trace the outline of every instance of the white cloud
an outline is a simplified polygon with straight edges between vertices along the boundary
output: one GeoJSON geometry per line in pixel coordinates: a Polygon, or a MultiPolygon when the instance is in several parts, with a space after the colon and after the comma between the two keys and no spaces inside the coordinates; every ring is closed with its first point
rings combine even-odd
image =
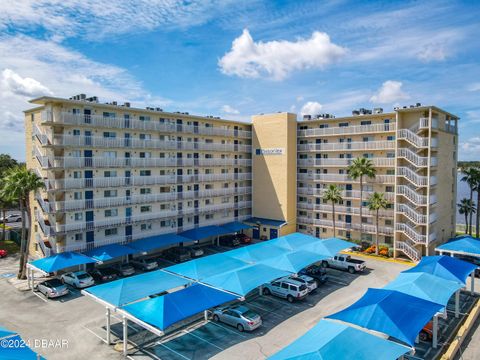
{"type": "Polygon", "coordinates": [[[473,83],[468,86],[468,91],[473,91],[471,92],[480,91],[480,82],[476,82],[478,83],[473,83]]]}
{"type": "Polygon", "coordinates": [[[308,102],[304,104],[300,112],[302,116],[305,115],[315,115],[319,114],[323,107],[320,103],[316,102],[308,102]]]}
{"type": "Polygon", "coordinates": [[[417,57],[424,62],[441,61],[445,60],[447,57],[447,51],[442,44],[428,44],[422,49],[418,52],[417,57]]]}
{"type": "Polygon", "coordinates": [[[276,80],[281,80],[285,78],[293,71],[314,68],[322,69],[331,63],[336,62],[342,58],[346,53],[346,49],[331,42],[330,37],[325,33],[315,31],[309,39],[297,39],[297,41],[282,41],[255,42],[246,28],[241,35],[233,41],[231,50],[224,55],[218,62],[220,68],[223,73],[227,75],[234,75],[246,78],[258,78],[263,76],[276,80]]]}
{"type": "Polygon", "coordinates": [[[473,137],[465,141],[460,143],[460,149],[464,151],[465,152],[473,152],[478,153],[480,150],[480,137],[473,137]]]}
{"type": "Polygon", "coordinates": [[[240,113],[239,110],[238,110],[234,108],[229,105],[223,105],[221,109],[221,111],[227,114],[238,114],[240,113]]]}
{"type": "Polygon", "coordinates": [[[52,92],[46,87],[36,80],[28,77],[24,78],[10,69],[4,69],[1,76],[2,86],[1,85],[2,90],[11,92],[16,95],[31,97],[37,97],[43,95],[52,95],[52,92]]]}
{"type": "Polygon", "coordinates": [[[393,103],[401,100],[405,100],[411,98],[408,94],[402,91],[402,82],[390,80],[383,82],[381,89],[379,89],[377,93],[370,98],[370,101],[374,103],[386,104],[387,103],[393,103]]]}

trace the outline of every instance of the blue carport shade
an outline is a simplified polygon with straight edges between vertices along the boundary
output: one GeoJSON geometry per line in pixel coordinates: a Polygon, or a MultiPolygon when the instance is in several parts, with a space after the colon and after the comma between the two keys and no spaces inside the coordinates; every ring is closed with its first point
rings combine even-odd
{"type": "Polygon", "coordinates": [[[387,340],[381,338],[358,329],[342,324],[326,320],[322,320],[305,334],[286,347],[267,359],[272,360],[303,359],[308,360],[349,360],[353,359],[358,360],[385,359],[396,359],[410,351],[411,349],[397,343],[387,340]]]}
{"type": "Polygon", "coordinates": [[[121,279],[89,288],[83,291],[90,294],[99,299],[112,305],[118,307],[144,298],[156,294],[189,284],[190,281],[181,277],[159,270],[155,271],[121,279]]]}
{"type": "Polygon", "coordinates": [[[230,232],[239,232],[239,231],[252,228],[253,226],[245,224],[240,222],[234,221],[235,222],[230,222],[226,224],[221,225],[221,227],[226,229],[230,232]]]}
{"type": "Polygon", "coordinates": [[[151,299],[131,304],[123,307],[123,309],[139,319],[158,328],[163,331],[170,326],[182,320],[206,310],[224,303],[236,300],[237,296],[199,284],[195,284],[182,290],[151,299]]]}
{"type": "Polygon", "coordinates": [[[312,264],[324,259],[328,259],[328,257],[320,255],[319,254],[302,250],[294,251],[289,253],[274,257],[269,258],[265,260],[261,261],[261,264],[267,265],[275,268],[293,273],[297,273],[304,268],[312,264]]]}
{"type": "Polygon", "coordinates": [[[469,274],[476,269],[476,265],[448,256],[425,256],[416,266],[410,269],[403,271],[403,273],[412,273],[425,272],[447,280],[460,282],[464,285],[469,274]]]}
{"type": "Polygon", "coordinates": [[[265,241],[267,242],[258,243],[242,247],[224,253],[230,257],[231,257],[250,263],[254,263],[262,261],[266,259],[283,255],[287,254],[292,251],[284,248],[278,247],[270,243],[270,241],[265,241]]]}
{"type": "Polygon", "coordinates": [[[212,286],[244,296],[256,288],[264,284],[280,277],[289,275],[292,273],[262,264],[253,264],[240,269],[227,272],[204,279],[203,282],[212,286]]]}
{"type": "Polygon", "coordinates": [[[456,281],[451,281],[426,273],[400,273],[398,277],[387,285],[383,289],[394,290],[446,306],[448,303],[452,295],[458,290],[464,286],[456,281]]]}
{"type": "Polygon", "coordinates": [[[439,304],[402,293],[398,291],[383,289],[375,289],[369,288],[364,296],[349,307],[341,311],[327,317],[328,318],[334,319],[357,325],[364,328],[381,332],[406,343],[413,347],[417,336],[421,330],[431,319],[436,313],[442,310],[443,306],[439,304]]]}
{"type": "Polygon", "coordinates": [[[440,251],[444,251],[458,253],[462,253],[467,255],[480,256],[480,240],[475,239],[470,236],[464,236],[458,239],[454,239],[447,243],[441,245],[434,250],[440,251]]]}
{"type": "Polygon", "coordinates": [[[163,269],[195,280],[199,280],[222,273],[241,268],[249,264],[241,260],[229,257],[228,252],[208,256],[183,263],[177,264],[163,269]]]}
{"type": "Polygon", "coordinates": [[[302,250],[314,252],[329,257],[334,257],[338,252],[357,246],[356,244],[341,239],[335,238],[327,238],[329,239],[320,240],[316,242],[312,242],[308,244],[302,246],[302,250]]]}
{"type": "Polygon", "coordinates": [[[0,339],[4,337],[11,336],[11,335],[15,335],[16,333],[16,332],[9,330],[1,326],[0,327],[0,339]]]}
{"type": "Polygon", "coordinates": [[[30,263],[30,265],[46,273],[55,272],[67,268],[80,265],[91,263],[96,263],[97,261],[92,258],[82,254],[74,252],[64,252],[52,256],[36,260],[30,263]]]}
{"type": "Polygon", "coordinates": [[[180,233],[180,236],[188,238],[196,241],[204,239],[210,237],[224,235],[233,232],[225,228],[218,226],[213,225],[209,226],[201,227],[193,229],[180,233]]]}
{"type": "Polygon", "coordinates": [[[298,250],[304,246],[318,242],[323,241],[318,238],[297,232],[298,233],[293,233],[274,239],[268,241],[269,244],[284,248],[291,250],[298,250]]]}
{"type": "Polygon", "coordinates": [[[131,248],[131,247],[118,244],[110,244],[104,246],[98,247],[88,251],[84,254],[90,257],[102,262],[107,261],[124,256],[132,254],[135,254],[139,252],[139,250],[131,248]]]}
{"type": "Polygon", "coordinates": [[[18,346],[0,346],[0,359],[13,360],[36,360],[41,359],[45,360],[45,358],[38,355],[31,349],[27,345],[25,341],[18,335],[7,338],[8,342],[14,345],[20,345],[18,346]]]}
{"type": "Polygon", "coordinates": [[[152,236],[140,239],[127,245],[132,248],[140,251],[147,252],[162,248],[174,244],[178,244],[184,242],[190,242],[191,239],[180,236],[174,233],[166,234],[152,236]]]}

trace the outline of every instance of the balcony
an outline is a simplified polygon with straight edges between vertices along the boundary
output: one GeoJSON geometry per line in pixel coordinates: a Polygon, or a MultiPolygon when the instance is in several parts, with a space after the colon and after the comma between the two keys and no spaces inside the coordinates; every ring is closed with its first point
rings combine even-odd
{"type": "MultiPolygon", "coordinates": [[[[56,116],[49,112],[43,112],[42,117],[42,122],[47,123],[61,124],[79,126],[127,129],[145,130],[168,133],[187,133],[214,136],[234,137],[250,139],[252,135],[250,131],[223,128],[217,126],[205,127],[189,125],[179,125],[171,123],[151,120],[149,121],[144,121],[137,119],[129,118],[129,119],[113,117],[105,117],[101,115],[91,115],[75,114],[64,112],[56,116]]],[[[158,116],[167,115],[159,112],[158,116]]],[[[176,116],[174,113],[172,116],[176,116]]]]}
{"type": "MultiPolygon", "coordinates": [[[[297,188],[297,194],[301,195],[305,195],[322,196],[327,189],[300,187],[302,188],[297,188]]],[[[349,198],[354,199],[360,199],[360,190],[342,190],[341,192],[342,198],[347,199],[349,198]]],[[[395,200],[395,195],[391,192],[389,193],[384,193],[384,197],[391,202],[395,200]]],[[[373,194],[373,192],[363,191],[363,195],[364,199],[373,194]]]]}
{"type": "MultiPolygon", "coordinates": [[[[374,234],[376,233],[376,229],[375,225],[365,224],[360,225],[356,223],[348,223],[340,221],[336,221],[335,224],[337,230],[343,230],[352,231],[350,230],[359,231],[361,227],[363,232],[374,234]]],[[[298,217],[297,221],[299,224],[312,225],[333,228],[333,221],[324,219],[315,219],[307,217],[298,217]]],[[[389,227],[379,226],[378,230],[380,235],[384,235],[391,236],[393,233],[393,227],[389,227]]]]}
{"type": "MultiPolygon", "coordinates": [[[[298,181],[308,181],[331,182],[340,182],[355,183],[359,183],[360,179],[352,180],[347,174],[314,174],[300,173],[296,176],[298,181]]],[[[395,175],[376,175],[374,179],[364,178],[364,184],[372,183],[395,184],[395,175]]]]}
{"type": "Polygon", "coordinates": [[[297,144],[297,150],[302,152],[309,151],[317,152],[322,151],[340,151],[349,150],[356,151],[373,150],[391,150],[395,149],[395,141],[391,140],[386,140],[382,141],[354,142],[332,143],[319,143],[297,144]]]}
{"type": "MultiPolygon", "coordinates": [[[[319,158],[321,159],[313,158],[307,159],[297,159],[297,166],[314,167],[348,167],[352,163],[354,159],[342,158],[319,158]]],[[[395,158],[373,158],[370,159],[373,163],[375,167],[395,167],[395,158]]]]}
{"type": "Polygon", "coordinates": [[[382,124],[362,125],[341,127],[318,128],[303,130],[297,130],[297,137],[314,137],[334,135],[351,135],[360,134],[377,133],[394,132],[396,129],[396,123],[390,123],[388,124],[382,124]]]}
{"type": "MultiPolygon", "coordinates": [[[[314,204],[306,202],[297,202],[297,207],[300,209],[312,210],[312,211],[332,213],[332,204],[314,204]]],[[[337,204],[335,207],[335,212],[341,214],[348,214],[359,215],[361,210],[357,207],[351,207],[339,205],[337,204]]],[[[384,217],[393,218],[394,214],[393,210],[379,210],[379,217],[384,217]]],[[[362,212],[362,216],[376,216],[376,212],[364,207],[362,212]]]]}

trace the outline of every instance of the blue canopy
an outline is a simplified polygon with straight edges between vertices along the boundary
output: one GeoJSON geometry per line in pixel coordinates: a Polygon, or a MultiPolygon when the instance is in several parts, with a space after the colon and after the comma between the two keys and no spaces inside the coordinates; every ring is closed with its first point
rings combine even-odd
{"type": "Polygon", "coordinates": [[[456,281],[450,281],[427,273],[423,273],[400,273],[396,279],[385,286],[383,289],[394,290],[446,306],[448,303],[452,295],[458,290],[464,286],[456,281]]]}
{"type": "Polygon", "coordinates": [[[46,273],[56,272],[56,271],[75,266],[91,263],[96,263],[97,261],[85,255],[79,253],[73,252],[64,252],[48,257],[36,260],[28,264],[46,273]]]}
{"type": "Polygon", "coordinates": [[[39,357],[33,350],[28,347],[19,335],[14,336],[8,339],[14,344],[24,345],[23,346],[13,347],[8,346],[4,346],[0,347],[0,359],[17,360],[36,360],[41,359],[45,360],[45,357],[39,357]]]}
{"type": "Polygon", "coordinates": [[[417,336],[426,323],[438,312],[444,307],[442,305],[393,290],[369,288],[364,296],[348,308],[327,317],[328,318],[339,320],[384,333],[408,344],[413,347],[417,336]]]}
{"type": "Polygon", "coordinates": [[[99,299],[117,307],[139,300],[148,296],[156,294],[189,284],[190,281],[181,277],[157,269],[157,271],[149,272],[134,276],[99,285],[83,290],[84,292],[89,293],[99,299]]]}
{"type": "Polygon", "coordinates": [[[326,320],[322,320],[305,334],[272,356],[267,359],[272,360],[300,359],[311,360],[347,360],[354,359],[358,360],[385,359],[396,359],[410,351],[411,349],[397,343],[389,341],[355,328],[342,324],[326,320]]]}
{"type": "Polygon", "coordinates": [[[241,247],[224,253],[229,256],[249,263],[255,263],[264,260],[268,258],[275,257],[290,253],[292,251],[287,249],[276,246],[270,243],[270,241],[263,242],[254,244],[247,246],[241,247]]]}
{"type": "Polygon", "coordinates": [[[351,248],[357,246],[356,244],[340,239],[336,238],[330,238],[322,240],[303,245],[301,249],[308,251],[315,252],[322,255],[330,257],[334,257],[337,253],[346,249],[351,248]]]}
{"type": "Polygon", "coordinates": [[[269,219],[265,218],[253,217],[243,221],[246,223],[253,224],[268,225],[266,226],[280,227],[285,224],[286,224],[286,221],[280,220],[269,219]]]}
{"type": "Polygon", "coordinates": [[[240,269],[226,272],[204,279],[203,282],[212,286],[244,296],[254,289],[277,278],[290,275],[290,272],[285,271],[262,264],[255,264],[246,266],[240,269]]]}
{"type": "Polygon", "coordinates": [[[1,326],[0,327],[0,339],[5,337],[17,334],[16,332],[9,330],[1,326]]]}
{"type": "Polygon", "coordinates": [[[312,236],[296,232],[297,233],[292,233],[275,239],[269,240],[268,243],[273,245],[291,250],[299,250],[301,247],[321,241],[320,239],[312,236]]]}
{"type": "Polygon", "coordinates": [[[403,273],[410,273],[425,272],[442,278],[446,280],[456,281],[465,285],[466,280],[470,273],[476,269],[476,265],[448,256],[424,256],[416,266],[410,269],[403,271],[403,273]]]}
{"type": "Polygon", "coordinates": [[[214,225],[210,225],[212,226],[208,226],[196,228],[180,233],[181,236],[188,238],[191,240],[199,240],[210,237],[223,235],[231,233],[232,231],[222,227],[214,225]]]}
{"type": "Polygon", "coordinates": [[[84,253],[88,256],[102,262],[111,260],[120,257],[132,254],[135,254],[139,252],[139,250],[131,248],[131,247],[118,244],[111,244],[95,248],[84,253]]]}
{"type": "Polygon", "coordinates": [[[304,268],[312,264],[324,259],[328,259],[328,257],[320,255],[319,254],[302,250],[298,250],[278,256],[269,258],[265,260],[261,261],[261,264],[267,265],[275,268],[293,273],[297,273],[304,268]]]}
{"type": "Polygon", "coordinates": [[[191,239],[183,237],[174,233],[168,233],[170,234],[165,234],[153,236],[148,237],[140,239],[128,244],[129,247],[136,249],[140,251],[147,252],[168,246],[168,245],[177,244],[184,242],[190,242],[191,239]]]}
{"type": "Polygon", "coordinates": [[[252,228],[253,226],[245,224],[240,222],[234,221],[235,222],[230,222],[226,224],[221,225],[221,227],[226,229],[230,232],[237,232],[243,230],[252,228]]]}
{"type": "Polygon", "coordinates": [[[461,254],[476,256],[480,256],[480,240],[474,238],[470,236],[461,236],[463,237],[453,239],[449,242],[441,245],[434,250],[439,251],[444,251],[456,253],[461,254]]]}
{"type": "Polygon", "coordinates": [[[182,290],[171,293],[151,299],[134,303],[123,307],[123,309],[137,318],[162,330],[162,331],[174,324],[180,321],[203,311],[227,302],[238,299],[234,295],[199,284],[195,284],[182,290]]]}
{"type": "Polygon", "coordinates": [[[164,270],[184,276],[195,280],[199,280],[222,273],[241,268],[249,264],[239,259],[230,257],[225,253],[220,253],[196,259],[164,268],[164,270]]]}

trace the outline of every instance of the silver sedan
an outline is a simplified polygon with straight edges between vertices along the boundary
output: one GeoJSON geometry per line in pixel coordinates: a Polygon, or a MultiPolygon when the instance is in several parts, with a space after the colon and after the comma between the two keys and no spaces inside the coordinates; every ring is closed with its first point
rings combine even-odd
{"type": "Polygon", "coordinates": [[[260,316],[245,306],[238,305],[240,306],[227,307],[223,307],[215,309],[212,316],[213,320],[217,322],[220,321],[229,325],[236,327],[238,331],[242,332],[245,331],[252,331],[261,326],[262,324],[262,320],[260,316]]]}

